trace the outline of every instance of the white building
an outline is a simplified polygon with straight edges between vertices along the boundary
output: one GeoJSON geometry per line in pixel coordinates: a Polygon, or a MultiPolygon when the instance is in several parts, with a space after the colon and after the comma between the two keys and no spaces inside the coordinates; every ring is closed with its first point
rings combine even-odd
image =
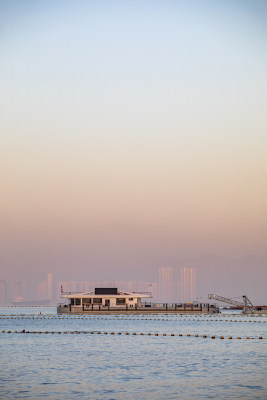
{"type": "Polygon", "coordinates": [[[150,298],[152,297],[150,293],[141,293],[120,291],[116,288],[95,288],[95,290],[93,291],[81,293],[62,293],[60,297],[68,300],[68,304],[70,311],[77,311],[82,310],[86,311],[86,309],[91,310],[101,310],[113,308],[122,309],[133,309],[137,307],[141,307],[141,302],[142,298],[150,298]]]}

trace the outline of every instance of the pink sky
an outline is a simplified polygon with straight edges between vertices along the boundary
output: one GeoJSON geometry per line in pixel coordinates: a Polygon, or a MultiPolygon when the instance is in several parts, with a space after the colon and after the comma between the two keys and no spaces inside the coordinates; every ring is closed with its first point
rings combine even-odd
{"type": "MultiPolygon", "coordinates": [[[[266,118],[266,28],[264,24],[265,4],[257,1],[240,3],[222,2],[193,2],[193,9],[183,2],[171,3],[159,1],[153,5],[137,3],[105,3],[101,6],[79,2],[62,6],[60,2],[37,5],[16,3],[1,5],[1,96],[0,100],[1,118],[0,179],[1,183],[0,234],[1,257],[0,278],[40,277],[46,272],[73,274],[73,269],[81,276],[93,274],[95,279],[114,274],[141,278],[156,273],[158,267],[167,259],[171,265],[182,257],[199,257],[201,253],[221,255],[227,259],[241,259],[251,254],[266,258],[267,195],[266,118]]],[[[253,293],[257,293],[267,269],[265,261],[255,265],[250,261],[258,278],[253,283],[253,293]]],[[[231,265],[237,276],[243,274],[244,266],[233,261],[231,265]]],[[[250,285],[251,275],[248,268],[242,279],[250,285]]],[[[207,268],[218,272],[215,263],[207,268]]]]}

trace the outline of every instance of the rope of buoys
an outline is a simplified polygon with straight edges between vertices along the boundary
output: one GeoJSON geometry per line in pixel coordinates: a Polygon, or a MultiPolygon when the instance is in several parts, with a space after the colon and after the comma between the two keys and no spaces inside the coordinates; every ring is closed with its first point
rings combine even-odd
{"type": "MultiPolygon", "coordinates": [[[[30,319],[35,320],[72,320],[76,319],[83,320],[101,320],[106,321],[110,320],[131,321],[148,321],[146,320],[154,321],[158,321],[177,322],[181,321],[200,322],[198,321],[207,322],[225,322],[234,323],[232,322],[241,323],[267,323],[267,321],[245,320],[244,321],[245,315],[239,315],[239,318],[243,317],[243,320],[237,320],[227,319],[230,315],[223,315],[218,318],[214,319],[212,315],[205,315],[206,319],[201,319],[194,317],[180,314],[181,319],[175,319],[176,315],[170,315],[167,317],[171,319],[163,318],[155,318],[156,315],[151,318],[142,318],[135,316],[131,317],[127,316],[123,317],[117,315],[113,318],[108,318],[104,316],[100,316],[96,317],[91,315],[81,315],[83,316],[75,315],[40,315],[32,316],[34,315],[27,316],[21,315],[17,316],[11,315],[4,315],[0,316],[0,319],[15,320],[13,319],[20,320],[30,319]]],[[[254,316],[254,318],[265,317],[262,315],[260,316],[254,316]]]]}
{"type": "MultiPolygon", "coordinates": [[[[53,331],[37,331],[39,332],[33,331],[24,331],[26,330],[18,331],[13,331],[9,330],[7,331],[3,330],[0,332],[5,333],[12,333],[17,334],[21,333],[36,334],[36,333],[40,334],[44,333],[45,334],[55,334],[55,332],[53,331]]],[[[74,334],[80,334],[81,332],[79,331],[69,331],[71,332],[63,331],[65,332],[58,331],[57,334],[62,334],[60,333],[69,334],[67,333],[74,334]]],[[[98,335],[103,334],[108,335],[108,332],[102,332],[98,331],[98,332],[91,331],[90,333],[92,334],[97,333],[98,335]]],[[[207,338],[216,339],[215,335],[210,336],[206,335],[202,335],[203,338],[207,338]]],[[[250,340],[257,339],[256,337],[252,337],[248,336],[243,338],[243,339],[250,340]]],[[[167,334],[162,332],[162,336],[175,336],[175,334],[173,333],[167,334]]],[[[123,333],[119,332],[116,333],[112,331],[109,335],[120,335],[123,333]]],[[[192,336],[197,337],[201,337],[197,334],[194,335],[188,334],[185,336],[190,337],[192,336]]],[[[136,332],[132,332],[133,337],[137,335],[137,333],[136,332]]],[[[154,335],[158,337],[160,335],[157,331],[154,335]]],[[[149,332],[148,331],[147,336],[151,336],[152,334],[153,333],[149,332]]],[[[224,335],[217,338],[224,339],[225,339],[224,335]]],[[[239,335],[236,339],[240,340],[241,339],[242,339],[239,335]]],[[[129,335],[130,333],[125,331],[125,335],[129,335]]],[[[234,338],[231,336],[227,338],[231,340],[234,338]]],[[[263,337],[259,335],[258,339],[263,339],[263,337]]],[[[87,331],[83,331],[82,333],[86,334],[88,333],[87,331]]],[[[184,335],[180,333],[178,336],[182,337],[184,335]]],[[[143,331],[139,335],[144,335],[143,331]]]]}

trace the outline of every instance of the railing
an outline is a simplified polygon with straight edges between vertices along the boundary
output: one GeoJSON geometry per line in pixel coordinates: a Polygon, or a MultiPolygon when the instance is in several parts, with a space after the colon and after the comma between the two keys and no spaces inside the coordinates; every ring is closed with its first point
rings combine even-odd
{"type": "Polygon", "coordinates": [[[174,310],[181,311],[200,311],[205,310],[207,311],[212,310],[216,310],[217,308],[215,305],[198,303],[199,304],[183,303],[150,303],[146,302],[141,304],[141,306],[136,304],[131,307],[131,306],[127,304],[123,305],[118,305],[114,306],[97,304],[85,304],[81,305],[61,304],[57,305],[59,310],[68,310],[70,313],[73,309],[78,310],[85,312],[96,311],[140,311],[146,309],[149,313],[149,310],[163,310],[176,311],[174,310]]]}

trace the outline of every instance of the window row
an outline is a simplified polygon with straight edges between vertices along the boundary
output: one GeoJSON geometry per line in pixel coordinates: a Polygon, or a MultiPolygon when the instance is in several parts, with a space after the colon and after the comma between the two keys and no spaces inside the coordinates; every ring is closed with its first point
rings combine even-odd
{"type": "MultiPolygon", "coordinates": [[[[102,305],[102,298],[82,298],[82,303],[85,305],[94,304],[98,304],[102,305]]],[[[70,300],[70,304],[74,306],[74,305],[78,306],[81,305],[81,298],[71,298],[70,300]]],[[[116,305],[121,305],[126,304],[126,298],[116,298],[116,305]]],[[[110,305],[110,299],[105,299],[105,305],[110,305]]],[[[132,298],[127,299],[130,301],[131,301],[135,300],[132,298]]]]}

